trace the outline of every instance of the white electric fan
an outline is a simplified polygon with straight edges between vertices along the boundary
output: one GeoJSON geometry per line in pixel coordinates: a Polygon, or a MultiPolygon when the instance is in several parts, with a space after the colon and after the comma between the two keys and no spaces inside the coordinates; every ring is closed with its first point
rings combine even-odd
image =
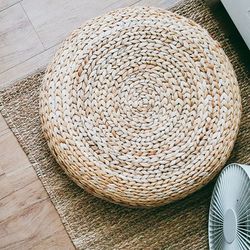
{"type": "Polygon", "coordinates": [[[230,164],[222,171],[215,185],[210,206],[208,230],[209,236],[209,244],[210,250],[250,250],[250,166],[237,164],[230,164]]]}

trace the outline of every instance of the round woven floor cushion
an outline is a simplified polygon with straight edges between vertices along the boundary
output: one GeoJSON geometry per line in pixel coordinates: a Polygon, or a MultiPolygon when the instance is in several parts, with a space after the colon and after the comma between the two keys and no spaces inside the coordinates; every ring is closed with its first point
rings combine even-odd
{"type": "Polygon", "coordinates": [[[92,19],[73,32],[63,43],[46,72],[40,95],[40,111],[43,130],[50,149],[63,169],[78,185],[94,195],[119,204],[147,207],[162,205],[180,199],[197,190],[210,181],[224,165],[232,149],[237,134],[241,111],[240,95],[236,77],[230,62],[218,43],[211,38],[207,31],[194,22],[183,17],[165,10],[142,7],[115,10],[103,16],[92,19]]]}

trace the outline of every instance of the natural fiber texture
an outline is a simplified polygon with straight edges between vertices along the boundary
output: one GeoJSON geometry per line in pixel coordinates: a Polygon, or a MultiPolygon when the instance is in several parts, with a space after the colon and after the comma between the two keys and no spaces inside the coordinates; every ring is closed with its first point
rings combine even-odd
{"type": "Polygon", "coordinates": [[[207,31],[193,21],[166,10],[147,7],[132,7],[114,11],[89,21],[71,34],[62,45],[46,72],[41,93],[41,107],[40,111],[44,133],[51,150],[60,164],[69,176],[81,187],[99,197],[126,205],[147,207],[165,204],[184,197],[200,188],[215,176],[228,159],[236,138],[240,121],[241,103],[237,80],[231,64],[218,43],[210,37],[207,31]]]}
{"type": "MultiPolygon", "coordinates": [[[[153,249],[166,249],[170,250],[189,249],[207,249],[207,218],[212,185],[207,186],[198,192],[180,201],[159,208],[147,209],[132,209],[113,204],[94,197],[85,192],[67,177],[55,161],[49,150],[46,142],[42,134],[38,110],[39,89],[44,73],[40,72],[23,80],[12,87],[1,92],[2,113],[32,163],[57,210],[75,246],[79,249],[153,249]]],[[[241,40],[235,46],[225,36],[207,7],[199,0],[185,2],[186,3],[174,9],[178,13],[191,18],[206,28],[213,37],[221,43],[235,70],[240,88],[242,100],[242,115],[240,129],[230,161],[245,163],[250,163],[250,72],[247,68],[248,64],[244,64],[235,49],[243,44],[241,40]]]]}

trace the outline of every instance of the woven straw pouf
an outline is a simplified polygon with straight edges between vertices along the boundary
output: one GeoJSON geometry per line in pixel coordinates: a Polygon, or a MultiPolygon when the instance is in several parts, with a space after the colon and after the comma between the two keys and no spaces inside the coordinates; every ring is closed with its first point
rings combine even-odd
{"type": "Polygon", "coordinates": [[[136,7],[117,10],[103,16],[92,19],[73,32],[63,43],[46,72],[40,95],[40,112],[43,130],[50,149],[63,169],[78,185],[94,195],[119,204],[146,207],[162,205],[180,199],[197,190],[210,181],[224,165],[233,147],[240,121],[241,107],[240,95],[236,77],[230,62],[218,43],[211,38],[207,31],[194,22],[183,17],[165,10],[142,7],[136,7]]]}

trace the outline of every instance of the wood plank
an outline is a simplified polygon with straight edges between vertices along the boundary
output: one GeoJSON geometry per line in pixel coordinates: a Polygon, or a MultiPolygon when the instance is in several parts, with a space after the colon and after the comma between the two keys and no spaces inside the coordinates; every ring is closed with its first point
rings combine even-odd
{"type": "Polygon", "coordinates": [[[0,249],[33,249],[33,246],[43,246],[43,249],[51,249],[46,246],[46,242],[50,241],[50,244],[56,246],[61,244],[57,242],[51,243],[53,235],[58,235],[56,234],[61,233],[61,237],[64,241],[64,249],[73,249],[72,244],[69,239],[58,217],[58,215],[55,211],[54,208],[49,199],[45,199],[44,201],[38,202],[34,205],[21,209],[10,217],[0,222],[0,249]]]}
{"type": "Polygon", "coordinates": [[[0,249],[74,249],[74,248],[66,232],[56,211],[36,174],[27,157],[24,153],[13,134],[8,127],[1,115],[0,116],[0,141],[0,228],[0,249]]]}
{"type": "Polygon", "coordinates": [[[113,0],[108,0],[104,1],[96,0],[88,1],[90,0],[52,0],[54,1],[46,0],[41,1],[39,0],[23,0],[22,5],[24,9],[32,23],[46,49],[62,41],[70,32],[76,28],[85,21],[95,16],[101,15],[108,11],[112,10],[116,8],[128,6],[139,1],[137,0],[126,0],[121,1],[113,0]]]}
{"type": "Polygon", "coordinates": [[[0,3],[0,11],[6,9],[15,4],[21,1],[19,0],[1,0],[0,3]]]}
{"type": "Polygon", "coordinates": [[[5,121],[0,112],[0,135],[1,137],[1,133],[7,130],[8,128],[8,126],[5,121]]]}
{"type": "Polygon", "coordinates": [[[0,200],[5,197],[12,193],[13,191],[11,184],[8,181],[8,179],[4,173],[3,172],[0,176],[0,200]]]}
{"type": "Polygon", "coordinates": [[[6,174],[11,172],[17,170],[25,169],[28,166],[30,166],[30,163],[27,157],[20,146],[18,142],[13,134],[10,130],[11,129],[7,129],[5,133],[1,134],[0,139],[0,167],[4,172],[6,174]]]}
{"type": "MultiPolygon", "coordinates": [[[[34,181],[38,180],[36,173],[34,169],[31,165],[30,165],[25,168],[22,168],[9,173],[5,174],[7,179],[8,179],[8,183],[12,186],[12,190],[15,191],[21,190],[21,189],[30,184],[36,182],[34,181]]],[[[43,189],[42,185],[39,186],[41,186],[41,190],[43,189]]]]}
{"type": "Polygon", "coordinates": [[[0,73],[5,71],[14,66],[43,51],[44,49],[36,33],[33,28],[20,4],[18,3],[0,12],[0,73]]]}
{"type": "Polygon", "coordinates": [[[37,250],[52,249],[56,249],[61,250],[59,249],[71,250],[75,249],[73,245],[69,242],[68,235],[67,235],[65,230],[61,230],[63,231],[58,231],[53,234],[49,237],[42,240],[36,244],[33,244],[32,246],[32,250],[37,250]]]}
{"type": "Polygon", "coordinates": [[[20,210],[28,208],[37,203],[39,203],[48,198],[48,196],[46,192],[41,188],[42,186],[41,182],[36,177],[36,179],[32,181],[19,190],[12,192],[8,195],[4,197],[0,200],[0,221],[4,221],[10,218],[15,214],[17,214],[20,210]]]}
{"type": "Polygon", "coordinates": [[[55,52],[58,47],[58,45],[57,45],[35,56],[30,58],[22,63],[21,63],[14,67],[0,74],[0,88],[3,88],[9,86],[13,83],[17,81],[19,79],[21,79],[29,75],[42,68],[46,67],[51,59],[55,52]]]}

